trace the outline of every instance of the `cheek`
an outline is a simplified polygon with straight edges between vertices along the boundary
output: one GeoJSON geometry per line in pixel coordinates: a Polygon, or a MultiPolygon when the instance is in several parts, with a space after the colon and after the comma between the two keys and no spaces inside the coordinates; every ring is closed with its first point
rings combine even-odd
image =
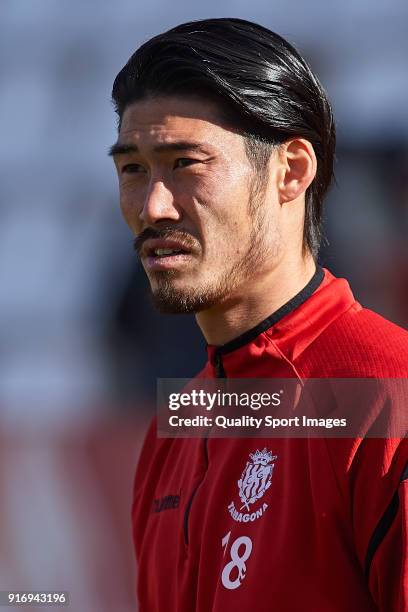
{"type": "Polygon", "coordinates": [[[120,192],[120,207],[122,215],[128,226],[132,229],[137,231],[141,223],[139,217],[142,209],[140,189],[136,190],[129,187],[121,187],[120,192]]]}
{"type": "Polygon", "coordinates": [[[131,226],[132,218],[132,208],[128,199],[122,196],[120,198],[120,207],[122,215],[124,219],[128,226],[131,226]]]}
{"type": "Polygon", "coordinates": [[[216,217],[220,225],[222,231],[231,238],[234,237],[236,240],[243,239],[249,231],[251,224],[251,218],[249,212],[249,194],[246,185],[234,184],[236,185],[229,185],[220,198],[215,203],[215,208],[216,217]]]}
{"type": "MultiPolygon", "coordinates": [[[[249,194],[247,173],[243,171],[238,167],[232,169],[228,167],[213,171],[204,177],[200,177],[200,181],[197,181],[195,185],[190,185],[190,194],[194,196],[195,206],[200,216],[204,217],[209,221],[216,220],[231,227],[234,221],[244,217],[247,212],[247,206],[249,194]]],[[[183,198],[183,193],[179,195],[183,198]]]]}
{"type": "Polygon", "coordinates": [[[214,208],[205,211],[201,218],[205,249],[206,255],[211,259],[215,258],[219,262],[221,257],[226,264],[231,258],[231,260],[241,256],[248,251],[249,244],[253,237],[252,232],[252,222],[247,210],[247,200],[234,201],[232,197],[226,200],[213,202],[214,208]]]}

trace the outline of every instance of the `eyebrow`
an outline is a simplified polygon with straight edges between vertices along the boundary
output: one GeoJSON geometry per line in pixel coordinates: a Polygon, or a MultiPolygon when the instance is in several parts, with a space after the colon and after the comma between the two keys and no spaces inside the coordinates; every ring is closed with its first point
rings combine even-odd
{"type": "MultiPolygon", "coordinates": [[[[203,145],[202,143],[187,141],[178,141],[176,142],[159,144],[152,148],[154,152],[178,151],[195,150],[203,149],[203,145]]],[[[139,148],[134,144],[124,144],[116,143],[111,146],[108,152],[108,156],[116,156],[134,153],[139,153],[139,148]]]]}

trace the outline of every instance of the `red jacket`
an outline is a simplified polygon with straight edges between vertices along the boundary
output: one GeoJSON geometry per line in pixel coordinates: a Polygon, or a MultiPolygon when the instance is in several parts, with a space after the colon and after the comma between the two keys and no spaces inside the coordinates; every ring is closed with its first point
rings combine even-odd
{"type": "MultiPolygon", "coordinates": [[[[210,439],[157,439],[154,421],[147,435],[136,474],[132,518],[138,566],[138,595],[141,612],[305,612],[406,612],[408,608],[408,479],[406,439],[210,439]],[[263,462],[268,466],[264,471],[266,485],[260,498],[245,508],[239,496],[243,478],[263,462]]],[[[328,271],[319,269],[309,284],[280,310],[241,337],[220,348],[208,347],[209,360],[200,377],[249,377],[354,378],[406,378],[408,374],[408,333],[356,303],[346,281],[334,278],[328,271]]]]}

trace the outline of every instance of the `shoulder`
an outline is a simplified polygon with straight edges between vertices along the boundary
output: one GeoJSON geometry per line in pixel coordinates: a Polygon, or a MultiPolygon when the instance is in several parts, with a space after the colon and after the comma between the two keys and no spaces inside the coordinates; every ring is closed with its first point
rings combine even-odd
{"type": "Polygon", "coordinates": [[[330,324],[315,340],[306,352],[305,359],[323,363],[327,371],[326,376],[375,377],[403,378],[408,377],[408,332],[369,309],[363,308],[356,302],[353,306],[330,324]]]}

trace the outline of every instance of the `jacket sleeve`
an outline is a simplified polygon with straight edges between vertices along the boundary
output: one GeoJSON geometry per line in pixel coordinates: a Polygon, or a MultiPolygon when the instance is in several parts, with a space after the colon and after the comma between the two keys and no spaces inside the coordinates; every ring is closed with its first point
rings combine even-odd
{"type": "Polygon", "coordinates": [[[362,443],[355,457],[354,465],[351,472],[353,529],[356,552],[362,568],[364,578],[379,612],[408,612],[408,452],[407,439],[366,439],[362,443]]]}
{"type": "Polygon", "coordinates": [[[368,547],[365,562],[365,570],[370,590],[380,612],[407,612],[408,608],[408,541],[407,537],[408,525],[408,469],[406,468],[402,474],[401,481],[389,504],[372,535],[368,547]]]}

